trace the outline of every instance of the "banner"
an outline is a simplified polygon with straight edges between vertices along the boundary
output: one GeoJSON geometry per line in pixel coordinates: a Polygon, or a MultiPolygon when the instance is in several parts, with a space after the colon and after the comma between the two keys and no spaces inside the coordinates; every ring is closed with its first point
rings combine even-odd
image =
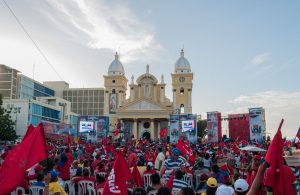
{"type": "Polygon", "coordinates": [[[249,117],[250,117],[249,121],[250,135],[250,139],[251,141],[255,141],[259,143],[261,143],[263,142],[266,130],[265,123],[265,110],[262,108],[249,108],[249,117]]]}
{"type": "Polygon", "coordinates": [[[208,142],[210,143],[214,143],[218,142],[221,138],[222,137],[221,132],[221,120],[220,122],[221,114],[218,112],[208,112],[207,115],[207,120],[208,138],[208,142]]]}
{"type": "Polygon", "coordinates": [[[80,124],[83,122],[81,121],[92,122],[94,125],[92,134],[98,139],[103,138],[108,136],[109,126],[109,117],[105,116],[87,115],[89,116],[80,116],[78,119],[78,124],[80,124]]]}
{"type": "Polygon", "coordinates": [[[179,115],[170,115],[170,143],[177,143],[177,142],[179,138],[179,115]]]}
{"type": "Polygon", "coordinates": [[[178,114],[173,114],[175,115],[170,115],[170,143],[177,143],[179,138],[181,137],[185,137],[187,139],[192,143],[196,143],[197,141],[197,125],[196,118],[197,120],[197,115],[193,114],[182,114],[184,115],[178,114]]]}
{"type": "Polygon", "coordinates": [[[75,127],[69,124],[61,123],[56,123],[48,121],[41,120],[42,123],[44,128],[45,133],[50,134],[63,134],[68,135],[77,136],[77,127],[75,127]]]}

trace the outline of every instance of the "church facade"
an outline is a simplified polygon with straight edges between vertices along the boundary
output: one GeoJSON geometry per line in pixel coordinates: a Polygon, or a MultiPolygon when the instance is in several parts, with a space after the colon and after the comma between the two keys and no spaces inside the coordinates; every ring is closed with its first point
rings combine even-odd
{"type": "Polygon", "coordinates": [[[161,129],[168,128],[169,122],[170,114],[187,114],[192,113],[192,101],[193,73],[192,73],[189,61],[184,56],[184,51],[181,50],[179,59],[175,63],[174,71],[171,75],[172,79],[172,91],[173,95],[172,100],[166,97],[165,92],[167,86],[162,74],[160,80],[150,73],[149,65],[146,66],[146,71],[135,80],[134,76],[131,77],[129,82],[126,77],[123,65],[119,59],[118,53],[115,54],[115,58],[110,65],[108,71],[107,75],[104,75],[104,85],[105,89],[104,94],[104,115],[109,116],[111,124],[121,124],[125,136],[133,135],[137,139],[141,138],[141,137],[154,139],[159,137],[159,133],[161,129]],[[126,92],[129,92],[129,97],[126,99],[126,92]]]}

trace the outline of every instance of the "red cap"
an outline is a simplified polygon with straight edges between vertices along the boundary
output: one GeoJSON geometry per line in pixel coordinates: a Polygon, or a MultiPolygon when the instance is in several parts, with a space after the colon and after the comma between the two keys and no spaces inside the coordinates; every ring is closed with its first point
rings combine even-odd
{"type": "Polygon", "coordinates": [[[260,161],[261,160],[261,156],[259,155],[255,155],[254,157],[255,159],[260,161]]]}

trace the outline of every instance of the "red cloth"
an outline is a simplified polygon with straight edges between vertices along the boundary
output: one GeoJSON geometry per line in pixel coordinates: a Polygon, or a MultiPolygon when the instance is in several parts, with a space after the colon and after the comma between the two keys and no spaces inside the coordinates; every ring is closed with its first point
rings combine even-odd
{"type": "Polygon", "coordinates": [[[173,187],[173,183],[175,175],[175,172],[174,169],[170,178],[167,182],[165,186],[168,188],[172,191],[173,187]]]}
{"type": "Polygon", "coordinates": [[[271,187],[273,190],[273,195],[278,195],[287,194],[285,195],[292,194],[296,194],[295,189],[292,184],[297,180],[291,169],[287,166],[284,165],[279,171],[279,172],[274,171],[272,168],[267,169],[265,178],[264,185],[267,186],[271,187]],[[278,179],[273,179],[276,178],[278,179]],[[281,191],[276,191],[279,190],[281,191]]]}
{"type": "Polygon", "coordinates": [[[144,187],[143,181],[141,177],[140,173],[136,165],[134,165],[132,172],[132,176],[135,183],[137,187],[144,187]]]}
{"type": "Polygon", "coordinates": [[[121,194],[119,195],[127,194],[127,190],[126,181],[130,180],[130,179],[132,176],[130,172],[129,168],[126,161],[125,160],[122,153],[119,153],[112,169],[108,177],[108,181],[105,184],[105,186],[102,195],[108,195],[121,194]]]}
{"type": "Polygon", "coordinates": [[[15,147],[6,157],[0,170],[0,194],[6,194],[14,190],[22,181],[25,173],[27,169],[31,167],[35,164],[47,158],[46,145],[44,132],[43,125],[40,123],[36,128],[32,129],[33,127],[31,124],[29,127],[30,131],[20,144],[15,147]]]}
{"type": "Polygon", "coordinates": [[[135,165],[136,165],[137,161],[137,154],[135,152],[131,152],[128,157],[128,163],[129,167],[131,167],[135,165]]]}
{"type": "Polygon", "coordinates": [[[295,194],[295,190],[293,189],[292,184],[295,180],[295,177],[292,172],[290,168],[283,166],[283,142],[281,132],[281,128],[284,120],[282,119],[277,132],[272,141],[268,149],[267,153],[265,157],[266,162],[270,165],[270,167],[267,171],[266,179],[265,184],[266,185],[272,188],[273,192],[274,195],[291,194],[295,194]]]}
{"type": "Polygon", "coordinates": [[[296,136],[300,139],[300,126],[299,128],[296,136]]]}
{"type": "Polygon", "coordinates": [[[178,142],[176,146],[176,148],[184,154],[188,156],[189,157],[191,157],[193,154],[193,152],[190,147],[187,146],[182,140],[178,140],[178,142]]]}
{"type": "Polygon", "coordinates": [[[168,133],[166,128],[162,129],[160,131],[160,138],[164,138],[167,137],[167,133],[168,133]]]}
{"type": "Polygon", "coordinates": [[[30,135],[35,128],[31,125],[29,125],[29,126],[23,139],[24,139],[29,135],[30,135]]]}

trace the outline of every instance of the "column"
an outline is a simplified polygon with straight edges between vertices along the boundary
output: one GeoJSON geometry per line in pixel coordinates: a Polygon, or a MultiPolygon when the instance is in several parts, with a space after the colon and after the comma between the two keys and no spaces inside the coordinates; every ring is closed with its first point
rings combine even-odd
{"type": "Polygon", "coordinates": [[[157,99],[157,85],[153,85],[153,95],[152,93],[153,101],[155,101],[156,103],[157,99]]]}
{"type": "Polygon", "coordinates": [[[176,107],[176,89],[173,89],[173,108],[175,111],[176,107]]]}
{"type": "Polygon", "coordinates": [[[138,129],[137,124],[138,126],[137,121],[137,120],[138,119],[134,118],[133,129],[133,134],[135,139],[138,139],[138,129]]]}
{"type": "Polygon", "coordinates": [[[135,96],[134,91],[134,86],[130,86],[130,101],[133,101],[134,99],[134,94],[135,96]]]}
{"type": "Polygon", "coordinates": [[[161,134],[159,134],[161,129],[160,125],[160,121],[158,121],[157,124],[157,133],[158,131],[157,135],[159,139],[161,137],[159,135],[161,134]]]}
{"type": "Polygon", "coordinates": [[[154,139],[155,138],[154,133],[154,119],[150,119],[150,129],[151,139],[154,139]]]}

